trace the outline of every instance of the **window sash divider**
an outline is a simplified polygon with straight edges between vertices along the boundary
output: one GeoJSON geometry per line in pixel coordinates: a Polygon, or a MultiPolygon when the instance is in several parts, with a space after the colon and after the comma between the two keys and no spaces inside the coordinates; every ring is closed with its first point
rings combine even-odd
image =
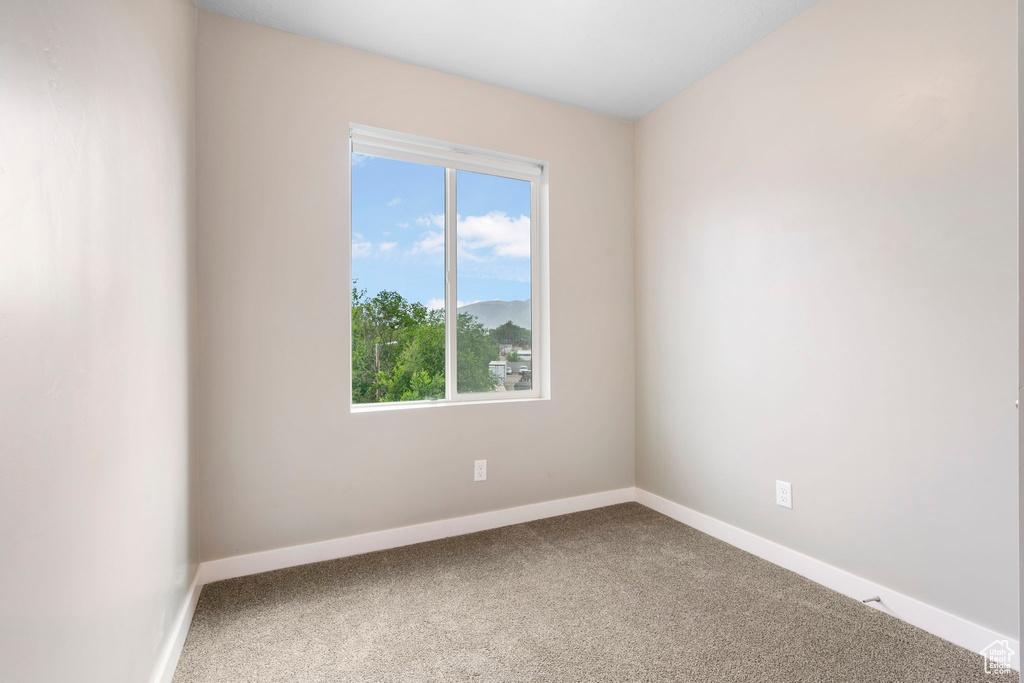
{"type": "Polygon", "coordinates": [[[456,169],[446,167],[445,176],[445,298],[445,328],[446,350],[445,385],[447,401],[453,400],[457,395],[457,297],[457,263],[458,249],[457,244],[456,169]]]}

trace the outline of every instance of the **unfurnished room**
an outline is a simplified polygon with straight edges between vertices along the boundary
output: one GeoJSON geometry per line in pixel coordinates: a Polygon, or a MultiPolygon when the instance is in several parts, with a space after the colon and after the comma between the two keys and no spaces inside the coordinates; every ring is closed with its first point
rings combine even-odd
{"type": "Polygon", "coordinates": [[[1020,11],[1008,0],[0,0],[0,683],[1002,683],[1020,678],[1020,267],[1020,11]]]}

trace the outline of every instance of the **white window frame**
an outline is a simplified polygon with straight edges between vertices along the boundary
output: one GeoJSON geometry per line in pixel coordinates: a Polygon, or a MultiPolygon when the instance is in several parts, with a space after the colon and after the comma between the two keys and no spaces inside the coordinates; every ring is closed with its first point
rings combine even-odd
{"type": "MultiPolygon", "coordinates": [[[[547,356],[543,326],[547,290],[546,255],[546,225],[547,163],[533,159],[451,144],[368,126],[350,124],[349,197],[351,201],[351,161],[353,153],[376,156],[445,168],[445,337],[446,341],[445,380],[445,398],[414,401],[359,404],[352,401],[351,380],[349,384],[349,401],[352,412],[367,412],[376,410],[476,403],[495,403],[546,398],[547,356]],[[531,190],[531,353],[532,389],[517,391],[458,393],[457,388],[457,309],[458,267],[456,181],[459,170],[529,181],[531,190]]],[[[349,223],[349,283],[352,278],[352,225],[350,200],[349,223]]],[[[349,374],[352,368],[351,339],[352,330],[349,326],[349,374]]],[[[352,299],[349,293],[347,322],[350,326],[352,299]]]]}

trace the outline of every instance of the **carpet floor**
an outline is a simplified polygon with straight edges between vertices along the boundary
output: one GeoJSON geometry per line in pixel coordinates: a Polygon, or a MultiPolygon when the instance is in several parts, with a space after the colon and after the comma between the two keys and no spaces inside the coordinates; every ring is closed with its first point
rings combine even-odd
{"type": "Polygon", "coordinates": [[[1017,675],[985,675],[983,658],[634,503],[630,503],[468,535],[214,583],[204,586],[173,683],[295,683],[476,681],[481,682],[842,682],[1016,682],[1017,675]]]}

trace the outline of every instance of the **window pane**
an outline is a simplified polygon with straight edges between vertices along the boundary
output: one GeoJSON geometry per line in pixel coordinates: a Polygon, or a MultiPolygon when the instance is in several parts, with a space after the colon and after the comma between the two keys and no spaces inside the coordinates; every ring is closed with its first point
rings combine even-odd
{"type": "Polygon", "coordinates": [[[456,174],[458,313],[457,338],[457,389],[459,393],[528,390],[532,388],[531,229],[531,186],[530,182],[459,170],[456,174]]]}
{"type": "Polygon", "coordinates": [[[356,154],[352,155],[352,394],[354,403],[365,403],[438,399],[445,397],[444,254],[445,175],[444,168],[356,154]]]}

